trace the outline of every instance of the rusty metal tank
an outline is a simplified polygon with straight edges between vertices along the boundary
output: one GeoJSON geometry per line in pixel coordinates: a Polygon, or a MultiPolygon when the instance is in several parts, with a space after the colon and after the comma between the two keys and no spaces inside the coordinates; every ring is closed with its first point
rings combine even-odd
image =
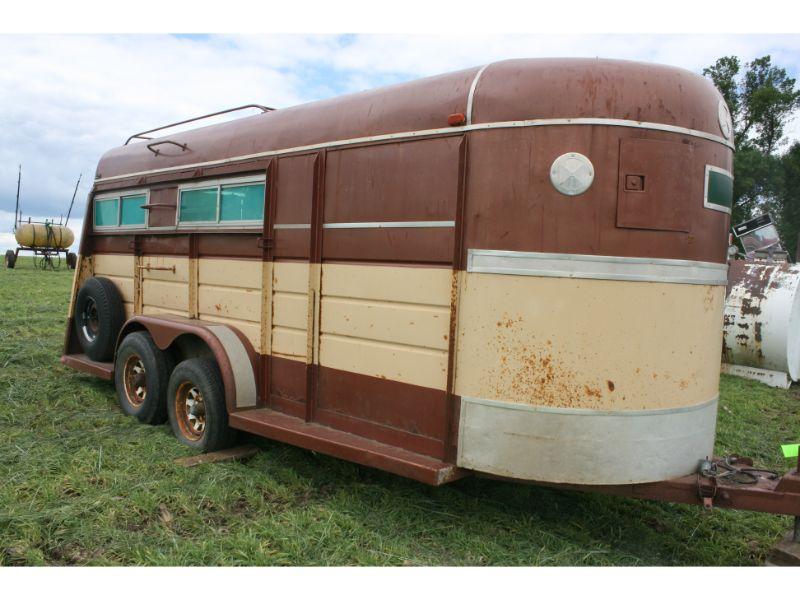
{"type": "Polygon", "coordinates": [[[727,364],[723,370],[731,373],[757,379],[775,387],[788,387],[792,381],[800,378],[800,274],[800,265],[756,259],[732,261],[729,272],[729,289],[725,307],[723,361],[727,364]]]}
{"type": "Polygon", "coordinates": [[[69,248],[74,242],[74,233],[67,227],[49,223],[25,223],[18,226],[15,232],[15,238],[20,246],[30,248],[51,248],[65,250],[69,248]]]}

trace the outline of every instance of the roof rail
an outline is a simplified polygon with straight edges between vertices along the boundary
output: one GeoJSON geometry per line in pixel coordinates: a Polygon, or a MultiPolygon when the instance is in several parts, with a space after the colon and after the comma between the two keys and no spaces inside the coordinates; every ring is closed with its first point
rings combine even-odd
{"type": "Polygon", "coordinates": [[[260,110],[264,113],[276,110],[275,108],[268,107],[256,104],[249,104],[223,110],[189,119],[172,123],[167,125],[144,131],[131,135],[126,141],[124,145],[128,145],[132,140],[137,139],[149,140],[153,138],[145,135],[180,125],[224,114],[238,111],[250,108],[256,108],[260,110]]]}

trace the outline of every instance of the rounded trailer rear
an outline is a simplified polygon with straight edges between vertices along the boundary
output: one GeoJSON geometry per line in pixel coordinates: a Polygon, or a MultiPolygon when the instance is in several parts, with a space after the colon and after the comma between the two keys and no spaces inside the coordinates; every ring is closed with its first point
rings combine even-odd
{"type": "MultiPolygon", "coordinates": [[[[89,203],[72,298],[91,277],[113,282],[126,320],[116,347],[133,331],[147,334],[146,350],[170,356],[147,377],[178,377],[156,401],[168,408],[176,435],[191,444],[202,415],[228,426],[438,485],[471,473],[659,499],[800,514],[800,479],[795,471],[781,479],[748,470],[745,460],[700,462],[713,455],[721,351],[733,151],[730,116],[719,92],[705,79],[682,69],[624,61],[589,59],[529,59],[507,61],[371,91],[260,114],[163,137],[141,134],[101,157],[89,203]],[[754,474],[748,486],[722,476],[729,468],[754,474]]],[[[116,368],[113,355],[90,359],[81,348],[80,329],[68,326],[64,363],[111,379],[116,368]]],[[[72,300],[69,317],[83,314],[72,300]]]]}

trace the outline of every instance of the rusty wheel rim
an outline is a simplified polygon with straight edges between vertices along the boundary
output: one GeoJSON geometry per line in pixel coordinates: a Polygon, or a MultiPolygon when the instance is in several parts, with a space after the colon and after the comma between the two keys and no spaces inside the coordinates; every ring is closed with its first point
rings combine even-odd
{"type": "Polygon", "coordinates": [[[181,384],[178,388],[175,395],[175,412],[181,432],[186,438],[195,441],[201,439],[204,434],[206,426],[206,414],[204,401],[202,393],[199,388],[192,383],[187,381],[181,384]]]}
{"type": "Polygon", "coordinates": [[[125,362],[124,369],[124,383],[126,398],[129,403],[134,407],[138,407],[142,405],[146,399],[147,395],[147,388],[145,368],[140,357],[134,354],[129,357],[125,362]]]}

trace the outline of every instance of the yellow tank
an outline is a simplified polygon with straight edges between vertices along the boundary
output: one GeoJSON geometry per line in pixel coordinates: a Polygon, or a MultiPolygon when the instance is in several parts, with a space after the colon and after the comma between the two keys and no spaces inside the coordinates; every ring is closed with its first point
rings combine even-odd
{"type": "Polygon", "coordinates": [[[18,226],[15,233],[15,237],[20,246],[35,248],[45,248],[68,249],[72,244],[74,240],[74,234],[69,228],[64,226],[39,223],[25,223],[18,226]]]}

